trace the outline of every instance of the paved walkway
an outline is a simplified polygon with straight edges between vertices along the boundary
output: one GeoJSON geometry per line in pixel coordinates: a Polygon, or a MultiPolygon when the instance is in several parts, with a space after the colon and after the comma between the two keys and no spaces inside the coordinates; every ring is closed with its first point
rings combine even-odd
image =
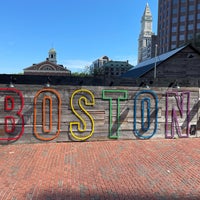
{"type": "Polygon", "coordinates": [[[0,146],[0,199],[3,200],[58,200],[63,199],[70,200],[77,200],[81,199],[88,200],[98,200],[105,199],[124,200],[128,199],[133,200],[147,199],[158,200],[170,200],[174,199],[187,200],[200,199],[200,139],[149,140],[143,141],[139,140],[94,142],[52,143],[0,146]]]}

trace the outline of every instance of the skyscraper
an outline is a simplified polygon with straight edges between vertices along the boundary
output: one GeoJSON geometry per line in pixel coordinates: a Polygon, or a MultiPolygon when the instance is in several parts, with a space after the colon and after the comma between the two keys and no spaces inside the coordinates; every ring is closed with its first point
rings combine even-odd
{"type": "Polygon", "coordinates": [[[152,15],[149,6],[147,2],[141,21],[141,30],[138,41],[138,63],[142,62],[143,61],[151,58],[151,39],[153,34],[152,29],[152,15]]]}
{"type": "Polygon", "coordinates": [[[158,11],[158,53],[161,54],[169,51],[173,49],[181,46],[189,42],[195,42],[198,37],[199,37],[200,31],[200,0],[159,0],[158,11]]]}

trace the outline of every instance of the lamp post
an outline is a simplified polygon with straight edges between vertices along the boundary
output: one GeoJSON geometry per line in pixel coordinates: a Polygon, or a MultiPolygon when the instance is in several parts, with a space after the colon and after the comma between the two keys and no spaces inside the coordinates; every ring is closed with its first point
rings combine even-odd
{"type": "Polygon", "coordinates": [[[154,79],[156,79],[157,75],[157,51],[158,45],[156,43],[155,48],[155,59],[154,72],[154,79]]]}

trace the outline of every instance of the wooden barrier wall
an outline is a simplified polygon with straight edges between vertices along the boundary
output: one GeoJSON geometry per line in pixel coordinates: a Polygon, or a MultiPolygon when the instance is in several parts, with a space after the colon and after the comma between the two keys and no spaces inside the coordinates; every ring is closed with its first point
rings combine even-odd
{"type": "Polygon", "coordinates": [[[48,88],[41,85],[27,85],[19,84],[12,88],[7,88],[4,84],[0,84],[0,144],[21,143],[56,142],[79,141],[110,140],[119,139],[146,139],[165,138],[167,139],[193,137],[199,137],[200,124],[199,117],[199,101],[200,96],[198,87],[185,87],[177,88],[161,87],[141,88],[143,87],[107,86],[65,86],[61,85],[49,87],[48,88]]]}

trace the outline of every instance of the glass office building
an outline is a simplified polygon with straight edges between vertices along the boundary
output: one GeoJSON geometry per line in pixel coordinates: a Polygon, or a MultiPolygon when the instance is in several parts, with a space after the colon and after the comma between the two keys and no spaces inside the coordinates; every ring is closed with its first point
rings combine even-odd
{"type": "Polygon", "coordinates": [[[199,37],[200,33],[200,0],[159,0],[158,11],[158,53],[161,54],[167,52],[171,50],[179,47],[187,43],[192,41],[193,43],[199,37]]]}

